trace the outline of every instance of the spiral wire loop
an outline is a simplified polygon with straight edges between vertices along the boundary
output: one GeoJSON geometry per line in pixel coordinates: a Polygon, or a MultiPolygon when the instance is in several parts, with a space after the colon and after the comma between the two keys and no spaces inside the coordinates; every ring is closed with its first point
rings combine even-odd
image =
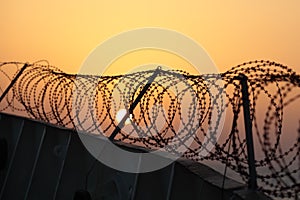
{"type": "MultiPolygon", "coordinates": [[[[241,86],[236,76],[243,73],[248,79],[250,106],[250,113],[252,122],[256,157],[255,164],[257,171],[258,189],[273,197],[284,198],[299,198],[300,184],[300,121],[297,130],[289,129],[288,133],[284,132],[284,128],[289,122],[284,121],[284,111],[289,105],[297,109],[300,97],[300,75],[290,68],[276,62],[261,60],[247,62],[238,65],[223,73],[215,74],[192,75],[184,71],[176,70],[160,70],[159,75],[151,84],[130,116],[129,123],[122,128],[115,139],[130,144],[142,146],[152,150],[163,148],[168,144],[167,151],[176,155],[180,154],[189,159],[199,161],[209,160],[224,163],[230,169],[235,172],[246,182],[249,177],[247,159],[246,142],[242,120],[242,107],[241,86]],[[284,141],[286,137],[294,137],[287,146],[284,141]],[[222,120],[226,114],[224,129],[222,120]],[[207,147],[213,145],[212,150],[207,147]],[[221,131],[220,137],[216,134],[221,131]]],[[[116,118],[119,109],[128,109],[141,91],[154,70],[142,71],[124,75],[104,76],[77,74],[68,74],[44,62],[29,64],[6,95],[0,105],[0,112],[13,112],[20,115],[62,127],[73,129],[87,133],[100,135],[108,137],[118,125],[116,118]]],[[[19,62],[2,62],[0,66],[0,95],[25,63],[19,62]]]]}

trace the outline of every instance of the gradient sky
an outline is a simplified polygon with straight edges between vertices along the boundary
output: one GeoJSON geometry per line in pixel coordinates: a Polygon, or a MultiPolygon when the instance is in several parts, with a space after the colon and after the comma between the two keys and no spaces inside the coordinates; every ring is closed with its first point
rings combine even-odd
{"type": "MultiPolygon", "coordinates": [[[[190,0],[186,1],[178,0],[138,0],[120,1],[112,0],[108,1],[96,0],[80,1],[72,0],[53,0],[49,1],[41,0],[7,0],[0,2],[0,25],[1,29],[0,46],[0,62],[9,61],[34,62],[43,59],[48,60],[50,64],[70,73],[77,73],[80,67],[91,51],[108,38],[121,32],[144,27],[160,27],[175,30],[195,40],[208,52],[220,71],[224,71],[238,64],[251,60],[262,59],[275,61],[289,66],[300,73],[300,0],[255,0],[249,1],[225,0],[190,0]]],[[[296,137],[291,137],[290,133],[297,134],[299,115],[297,106],[289,106],[290,118],[284,118],[287,125],[283,132],[290,135],[284,139],[288,147],[296,137]]],[[[179,67],[186,63],[176,57],[159,52],[146,51],[145,62],[158,62],[155,58],[160,57],[161,61],[172,60],[169,64],[179,67]]],[[[142,57],[138,51],[116,62],[120,66],[129,67],[141,64],[136,58],[142,57]]],[[[111,70],[110,73],[120,73],[120,70],[111,70]]]]}
{"type": "Polygon", "coordinates": [[[46,59],[52,64],[68,72],[76,72],[89,53],[99,44],[114,35],[124,31],[144,27],[161,27],[178,31],[194,39],[205,48],[220,70],[224,71],[232,66],[249,60],[260,59],[270,59],[290,66],[300,72],[300,58],[299,54],[300,44],[300,1],[296,0],[284,1],[275,0],[253,1],[201,1],[197,0],[183,1],[176,0],[160,1],[156,0],[104,1],[95,0],[91,1],[60,1],[56,0],[48,1],[41,0],[37,1],[32,0],[20,1],[13,0],[11,1],[1,1],[0,23],[1,29],[0,46],[1,50],[0,61],[23,61],[34,62],[41,59],[46,59]]]}

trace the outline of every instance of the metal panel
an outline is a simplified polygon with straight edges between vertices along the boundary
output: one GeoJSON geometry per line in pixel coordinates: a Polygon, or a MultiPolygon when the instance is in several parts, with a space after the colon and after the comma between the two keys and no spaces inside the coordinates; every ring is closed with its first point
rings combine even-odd
{"type": "Polygon", "coordinates": [[[72,199],[74,194],[78,190],[87,188],[85,187],[86,180],[86,175],[94,159],[84,147],[81,142],[77,134],[74,132],[69,134],[71,134],[71,138],[70,145],[67,152],[63,169],[60,180],[58,184],[57,191],[55,195],[55,199],[59,199],[63,200],[68,199],[72,199]]]}
{"type": "Polygon", "coordinates": [[[31,121],[26,120],[16,148],[15,154],[13,158],[10,171],[7,174],[7,181],[3,188],[4,189],[1,197],[4,199],[23,199],[26,193],[30,179],[31,173],[30,173],[34,165],[40,144],[42,137],[43,125],[35,123],[31,121]]]}
{"type": "Polygon", "coordinates": [[[170,197],[172,188],[173,174],[173,164],[156,171],[145,173],[139,174],[138,184],[137,185],[135,199],[151,200],[154,199],[167,199],[170,197]]]}
{"type": "Polygon", "coordinates": [[[47,127],[47,129],[43,144],[41,148],[37,163],[32,180],[32,182],[28,191],[28,199],[34,199],[38,200],[41,199],[45,200],[49,199],[53,199],[55,192],[57,184],[59,181],[60,174],[62,169],[69,141],[68,140],[69,136],[69,132],[50,127],[47,127]]]}
{"type": "Polygon", "coordinates": [[[6,140],[8,145],[8,155],[5,168],[1,171],[0,178],[0,183],[1,187],[0,194],[0,199],[1,199],[4,192],[4,189],[6,185],[11,169],[13,165],[13,160],[14,160],[17,149],[17,148],[22,131],[24,123],[24,120],[18,118],[14,119],[5,115],[0,115],[0,125],[1,129],[0,133],[0,137],[6,140]]]}

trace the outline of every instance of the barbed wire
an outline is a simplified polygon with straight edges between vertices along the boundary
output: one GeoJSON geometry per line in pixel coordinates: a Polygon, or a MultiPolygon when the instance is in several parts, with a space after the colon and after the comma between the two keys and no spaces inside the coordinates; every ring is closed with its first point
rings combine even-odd
{"type": "MultiPolygon", "coordinates": [[[[240,84],[236,77],[241,73],[248,77],[250,104],[250,112],[255,140],[256,166],[260,190],[274,197],[289,198],[298,198],[300,189],[300,120],[297,131],[289,129],[289,134],[284,131],[289,122],[283,121],[286,108],[294,104],[294,110],[298,106],[300,95],[300,76],[294,71],[286,66],[274,62],[261,60],[248,62],[238,65],[223,73],[217,74],[192,75],[184,71],[174,70],[161,70],[144,95],[115,139],[127,143],[146,147],[153,150],[165,147],[166,151],[176,155],[182,155],[189,159],[197,161],[212,160],[226,164],[229,168],[239,174],[246,183],[249,177],[247,159],[246,142],[241,114],[242,101],[240,84]],[[295,137],[286,142],[282,134],[286,137],[295,137]]],[[[0,112],[13,112],[55,125],[73,129],[91,134],[98,134],[108,137],[119,124],[120,110],[127,110],[141,91],[154,70],[142,71],[124,75],[106,76],[75,74],[67,74],[55,67],[38,62],[29,64],[0,104],[0,112]]],[[[5,62],[0,64],[0,75],[1,79],[0,92],[2,93],[21,68],[26,63],[18,62],[5,62]]]]}

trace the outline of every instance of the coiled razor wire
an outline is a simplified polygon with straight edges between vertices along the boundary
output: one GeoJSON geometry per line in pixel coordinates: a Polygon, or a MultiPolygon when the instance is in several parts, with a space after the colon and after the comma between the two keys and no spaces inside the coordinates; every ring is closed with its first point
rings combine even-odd
{"type": "MultiPolygon", "coordinates": [[[[246,183],[249,178],[247,160],[246,143],[241,112],[242,102],[240,82],[235,78],[240,74],[245,74],[248,78],[250,105],[250,112],[255,140],[256,166],[258,177],[259,190],[274,197],[289,198],[299,198],[300,186],[300,121],[297,130],[289,130],[289,134],[284,132],[284,113],[285,109],[290,106],[297,110],[300,97],[300,75],[286,66],[274,62],[261,60],[248,62],[238,65],[223,73],[217,74],[192,75],[184,71],[172,70],[161,70],[146,92],[126,123],[115,139],[124,142],[145,147],[151,149],[158,149],[168,145],[167,151],[197,161],[212,160],[226,164],[232,170],[239,174],[246,183]],[[284,137],[293,137],[287,145],[283,141],[284,137]],[[209,148],[212,144],[214,149],[209,148]]],[[[30,118],[92,134],[98,134],[108,137],[118,125],[118,111],[122,109],[127,110],[141,91],[154,70],[143,71],[130,74],[111,76],[104,76],[77,74],[68,74],[48,64],[33,63],[29,64],[0,104],[0,112],[12,112],[22,115],[27,114],[30,118]]],[[[5,62],[0,64],[0,90],[2,94],[8,84],[16,75],[20,69],[26,63],[16,62],[5,62]]]]}

